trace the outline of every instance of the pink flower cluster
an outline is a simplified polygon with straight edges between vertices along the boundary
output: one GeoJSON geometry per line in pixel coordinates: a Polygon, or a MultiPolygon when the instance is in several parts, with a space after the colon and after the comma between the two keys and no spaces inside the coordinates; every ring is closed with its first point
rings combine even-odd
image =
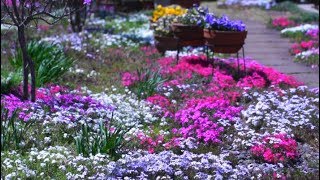
{"type": "Polygon", "coordinates": [[[158,94],[154,94],[156,95],[150,96],[146,99],[147,101],[153,103],[151,104],[157,105],[163,108],[168,108],[171,104],[169,100],[164,96],[158,94]]]}
{"type": "Polygon", "coordinates": [[[29,108],[32,103],[31,101],[22,101],[14,95],[10,94],[11,95],[8,95],[1,97],[1,104],[2,108],[4,108],[8,110],[8,116],[11,117],[15,111],[17,111],[19,118],[25,121],[28,121],[29,117],[32,115],[29,111],[29,108]]]}
{"type": "Polygon", "coordinates": [[[140,145],[147,149],[149,153],[153,153],[155,152],[155,148],[156,148],[161,144],[162,144],[164,140],[164,136],[162,135],[152,135],[155,137],[151,137],[141,132],[137,134],[137,137],[139,141],[140,145]]]}
{"type": "Polygon", "coordinates": [[[251,152],[253,156],[262,160],[269,163],[287,163],[292,161],[297,160],[298,157],[297,142],[293,139],[289,137],[285,134],[273,134],[275,135],[270,135],[265,137],[262,139],[262,143],[257,144],[251,147],[251,152]]]}
{"type": "Polygon", "coordinates": [[[290,20],[286,17],[280,17],[276,18],[272,20],[272,24],[274,27],[283,29],[289,27],[294,26],[295,24],[295,22],[290,20]]]}
{"type": "Polygon", "coordinates": [[[185,138],[190,137],[195,137],[200,140],[202,140],[207,143],[211,142],[216,143],[220,142],[219,138],[220,134],[224,129],[217,124],[214,120],[223,119],[227,119],[232,121],[234,117],[239,116],[239,112],[242,111],[240,107],[231,106],[229,101],[222,98],[214,97],[205,97],[201,99],[191,99],[187,101],[185,107],[176,112],[175,117],[176,121],[182,126],[178,132],[185,138]]]}
{"type": "Polygon", "coordinates": [[[248,64],[248,68],[253,70],[257,72],[261,72],[265,75],[267,80],[271,82],[269,83],[272,85],[286,85],[292,87],[297,87],[300,85],[302,85],[302,83],[298,81],[293,77],[288,75],[286,75],[270,67],[263,66],[255,62],[252,62],[248,64]]]}
{"type": "Polygon", "coordinates": [[[128,72],[124,72],[126,73],[123,73],[122,78],[122,85],[127,87],[130,86],[135,83],[138,79],[138,77],[134,74],[128,72]]]}
{"type": "MultiPolygon", "coordinates": [[[[211,75],[212,71],[212,67],[208,65],[211,64],[207,61],[205,56],[200,56],[190,55],[192,56],[187,56],[181,57],[178,64],[174,65],[172,65],[176,62],[175,58],[169,57],[167,57],[161,58],[157,61],[161,68],[161,71],[162,75],[173,76],[174,74],[174,81],[172,81],[175,85],[184,83],[184,81],[189,80],[194,76],[192,75],[199,75],[203,77],[207,77],[211,75]]],[[[171,85],[170,83],[166,85],[171,85]]]]}
{"type": "Polygon", "coordinates": [[[315,47],[318,47],[318,42],[317,42],[313,40],[308,40],[310,41],[303,41],[299,43],[294,43],[291,47],[291,48],[290,52],[295,55],[301,53],[301,52],[309,50],[315,47]]]}
{"type": "Polygon", "coordinates": [[[157,105],[162,108],[164,115],[164,117],[168,117],[173,115],[172,114],[169,109],[170,109],[171,104],[169,100],[164,96],[159,94],[156,94],[152,96],[149,96],[146,100],[152,104],[155,105],[157,105]]]}

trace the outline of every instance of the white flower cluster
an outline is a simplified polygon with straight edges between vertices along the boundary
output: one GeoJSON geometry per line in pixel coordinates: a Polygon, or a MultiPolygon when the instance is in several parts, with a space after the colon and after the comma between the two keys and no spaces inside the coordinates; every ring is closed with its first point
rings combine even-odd
{"type": "Polygon", "coordinates": [[[40,177],[45,178],[49,176],[59,177],[55,175],[45,174],[45,172],[48,173],[48,168],[54,168],[55,172],[59,172],[65,175],[67,179],[93,179],[92,174],[95,176],[103,174],[103,176],[105,171],[106,173],[107,165],[109,162],[109,157],[105,155],[99,154],[92,156],[88,157],[78,156],[73,155],[72,151],[65,147],[59,146],[50,146],[42,150],[39,150],[33,147],[30,152],[26,152],[24,157],[14,151],[7,153],[2,153],[1,157],[5,159],[2,162],[1,169],[7,173],[4,179],[16,179],[17,177],[28,178],[38,178],[40,177]]]}
{"type": "MultiPolygon", "coordinates": [[[[188,47],[184,47],[179,53],[179,57],[186,56],[194,55],[197,56],[205,53],[204,52],[204,51],[202,47],[192,48],[188,47]]],[[[177,55],[177,51],[166,51],[165,53],[165,57],[176,57],[177,55]]]]}
{"type": "MultiPolygon", "coordinates": [[[[120,30],[126,28],[125,22],[143,22],[140,28],[133,27],[128,29],[124,32],[122,31],[118,31],[122,33],[114,34],[106,33],[108,34],[98,33],[93,33],[85,31],[78,33],[62,34],[62,35],[43,38],[42,37],[41,41],[53,42],[52,43],[65,46],[68,48],[78,51],[82,51],[87,54],[87,49],[91,47],[92,45],[100,49],[106,48],[111,46],[114,47],[125,47],[138,46],[142,44],[154,44],[153,35],[153,31],[149,29],[149,24],[148,17],[144,14],[139,13],[129,16],[129,18],[120,17],[116,17],[113,21],[112,28],[120,30]]],[[[93,19],[88,22],[87,26],[99,26],[100,29],[105,27],[100,27],[108,24],[105,20],[97,19],[93,19]]]]}
{"type": "Polygon", "coordinates": [[[319,28],[318,25],[306,24],[302,24],[304,25],[295,26],[297,27],[286,28],[282,30],[281,29],[281,34],[284,34],[290,32],[306,32],[311,29],[317,29],[319,28]]]}
{"type": "MultiPolygon", "coordinates": [[[[153,115],[161,111],[160,107],[149,105],[151,104],[143,100],[139,100],[132,95],[130,91],[128,91],[127,94],[104,94],[106,93],[92,94],[91,96],[102,103],[107,105],[111,105],[115,108],[112,114],[113,118],[113,121],[122,126],[133,127],[127,134],[132,134],[138,132],[138,130],[142,128],[144,124],[149,124],[159,120],[162,121],[166,120],[153,115]]],[[[109,113],[108,117],[111,118],[110,115],[109,113]]]]}
{"type": "Polygon", "coordinates": [[[70,67],[69,70],[70,73],[80,75],[86,75],[87,78],[94,78],[99,76],[101,74],[95,71],[96,70],[91,70],[90,72],[84,69],[80,68],[76,65],[75,67],[70,67]]]}
{"type": "Polygon", "coordinates": [[[246,110],[242,111],[242,114],[248,124],[253,126],[255,128],[271,133],[275,132],[280,133],[284,133],[291,134],[294,128],[305,129],[311,131],[315,129],[316,125],[315,121],[319,118],[319,98],[315,96],[302,96],[298,93],[302,91],[308,91],[301,87],[298,89],[293,88],[286,91],[282,91],[283,95],[281,97],[276,91],[265,91],[262,93],[245,94],[244,96],[252,100],[256,99],[256,102],[250,105],[246,110]]]}

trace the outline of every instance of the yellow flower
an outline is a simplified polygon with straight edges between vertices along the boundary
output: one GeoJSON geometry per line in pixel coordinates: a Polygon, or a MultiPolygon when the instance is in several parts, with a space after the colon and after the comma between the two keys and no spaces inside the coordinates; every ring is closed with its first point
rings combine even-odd
{"type": "Polygon", "coordinates": [[[160,18],[164,16],[171,15],[179,16],[185,14],[187,11],[187,9],[183,8],[180,6],[174,6],[170,5],[172,6],[163,7],[160,5],[159,4],[153,12],[153,14],[152,21],[155,22],[160,18]]]}

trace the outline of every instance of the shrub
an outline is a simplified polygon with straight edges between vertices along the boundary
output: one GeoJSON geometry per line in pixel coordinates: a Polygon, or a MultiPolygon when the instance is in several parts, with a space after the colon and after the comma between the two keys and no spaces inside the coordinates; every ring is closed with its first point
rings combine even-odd
{"type": "MultiPolygon", "coordinates": [[[[36,87],[40,87],[47,83],[56,81],[72,66],[74,61],[70,58],[65,56],[63,49],[56,45],[51,44],[43,42],[38,42],[32,41],[34,42],[29,43],[27,47],[28,52],[31,58],[35,62],[36,78],[36,87]]],[[[20,71],[22,70],[22,53],[20,49],[15,56],[9,60],[12,66],[20,71]]]]}

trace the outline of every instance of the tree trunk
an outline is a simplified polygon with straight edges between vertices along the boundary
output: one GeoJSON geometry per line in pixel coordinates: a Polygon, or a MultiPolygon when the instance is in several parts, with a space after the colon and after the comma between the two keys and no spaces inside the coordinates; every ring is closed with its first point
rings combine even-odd
{"type": "MultiPolygon", "coordinates": [[[[29,73],[28,68],[28,64],[27,60],[24,58],[25,56],[23,52],[23,93],[22,98],[23,100],[27,100],[29,98],[28,89],[28,77],[29,73]]],[[[23,39],[24,29],[20,28],[18,28],[18,38],[21,49],[22,50],[24,46],[26,46],[25,42],[26,44],[24,37],[23,39]]]]}
{"type": "Polygon", "coordinates": [[[20,26],[19,28],[18,26],[18,38],[21,50],[22,51],[23,61],[23,99],[26,100],[28,99],[28,79],[29,71],[30,69],[31,77],[31,101],[34,102],[35,102],[36,93],[35,90],[36,85],[35,78],[35,71],[34,64],[32,60],[28,54],[27,49],[27,45],[25,35],[25,28],[24,26],[20,26]]]}
{"type": "Polygon", "coordinates": [[[85,7],[82,9],[78,9],[75,13],[71,14],[70,15],[70,22],[72,29],[73,32],[81,32],[83,27],[84,26],[87,14],[86,8],[85,7]]]}

